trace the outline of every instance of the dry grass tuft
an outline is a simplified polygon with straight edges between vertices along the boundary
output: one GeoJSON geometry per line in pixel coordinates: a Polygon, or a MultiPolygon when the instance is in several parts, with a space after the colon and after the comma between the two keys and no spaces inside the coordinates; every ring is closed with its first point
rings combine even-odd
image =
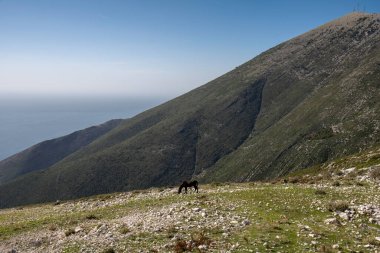
{"type": "Polygon", "coordinates": [[[375,168],[371,171],[370,176],[372,179],[380,180],[380,167],[377,167],[375,168]]]}
{"type": "Polygon", "coordinates": [[[348,202],[344,201],[333,201],[328,204],[328,210],[331,211],[338,211],[343,212],[349,208],[349,206],[348,202]]]}
{"type": "Polygon", "coordinates": [[[75,230],[71,228],[67,230],[66,229],[65,234],[67,236],[71,236],[69,235],[75,234],[75,230]]]}

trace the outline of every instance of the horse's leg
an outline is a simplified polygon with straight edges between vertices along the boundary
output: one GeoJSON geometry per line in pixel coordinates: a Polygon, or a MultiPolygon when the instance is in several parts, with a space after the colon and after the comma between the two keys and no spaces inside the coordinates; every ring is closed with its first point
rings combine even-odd
{"type": "Polygon", "coordinates": [[[185,186],[185,194],[187,194],[187,186],[185,186]]]}

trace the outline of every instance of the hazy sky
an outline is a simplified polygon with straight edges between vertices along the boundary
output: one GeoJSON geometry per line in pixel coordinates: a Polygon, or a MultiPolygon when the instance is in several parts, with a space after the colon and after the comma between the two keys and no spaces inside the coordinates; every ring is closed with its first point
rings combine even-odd
{"type": "Polygon", "coordinates": [[[300,1],[208,0],[139,0],[133,1],[117,0],[0,0],[0,95],[16,94],[55,95],[59,94],[82,96],[158,96],[173,97],[205,83],[250,59],[259,53],[281,42],[348,13],[358,7],[369,12],[380,12],[380,0],[336,0],[300,1]]]}

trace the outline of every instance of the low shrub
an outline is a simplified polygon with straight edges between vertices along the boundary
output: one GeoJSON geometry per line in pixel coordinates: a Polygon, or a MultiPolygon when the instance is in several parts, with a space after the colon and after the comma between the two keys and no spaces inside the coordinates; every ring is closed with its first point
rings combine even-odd
{"type": "Polygon", "coordinates": [[[370,238],[366,240],[366,243],[370,244],[374,246],[380,247],[380,241],[374,238],[370,238]]]}
{"type": "Polygon", "coordinates": [[[97,216],[93,214],[90,214],[86,216],[86,219],[91,220],[96,220],[99,218],[97,216]]]}
{"type": "Polygon", "coordinates": [[[356,185],[359,186],[365,186],[365,183],[364,183],[360,181],[356,181],[356,185]]]}
{"type": "Polygon", "coordinates": [[[184,240],[177,240],[175,245],[174,246],[174,251],[177,253],[185,252],[189,250],[192,250],[190,249],[189,248],[187,242],[184,240]]]}
{"type": "Polygon", "coordinates": [[[348,202],[344,201],[333,201],[328,204],[328,210],[331,211],[338,211],[343,212],[349,208],[349,206],[348,202]]]}
{"type": "Polygon", "coordinates": [[[58,228],[56,224],[50,224],[48,227],[49,230],[52,231],[56,231],[58,228]]]}
{"type": "Polygon", "coordinates": [[[112,248],[108,248],[104,250],[103,249],[102,253],[115,253],[115,250],[112,248]]]}
{"type": "Polygon", "coordinates": [[[69,235],[75,234],[75,230],[71,228],[67,230],[66,229],[65,234],[67,236],[71,236],[69,235]]]}
{"type": "Polygon", "coordinates": [[[372,179],[380,180],[380,167],[377,167],[375,168],[371,171],[370,176],[372,179]]]}
{"type": "Polygon", "coordinates": [[[195,244],[197,246],[203,245],[207,245],[207,246],[211,244],[211,240],[207,237],[203,234],[205,233],[199,232],[201,233],[195,233],[191,235],[192,240],[195,244]]]}
{"type": "Polygon", "coordinates": [[[195,249],[198,250],[198,247],[202,245],[208,247],[211,243],[211,239],[210,239],[202,232],[196,232],[198,233],[194,233],[191,235],[191,239],[192,240],[188,241],[181,239],[179,239],[177,240],[175,245],[174,246],[174,251],[178,253],[182,252],[191,251],[195,249]]]}
{"type": "Polygon", "coordinates": [[[315,194],[318,195],[326,195],[327,194],[325,190],[321,189],[316,189],[315,194]]]}
{"type": "Polygon", "coordinates": [[[120,233],[122,234],[126,234],[132,231],[128,228],[128,227],[124,225],[125,226],[122,226],[119,230],[120,233]]]}

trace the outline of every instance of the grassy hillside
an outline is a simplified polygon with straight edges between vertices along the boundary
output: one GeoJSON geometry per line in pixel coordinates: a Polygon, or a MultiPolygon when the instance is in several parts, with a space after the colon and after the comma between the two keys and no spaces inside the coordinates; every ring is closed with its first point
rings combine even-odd
{"type": "Polygon", "coordinates": [[[293,174],[279,180],[263,183],[217,183],[206,185],[200,185],[200,194],[191,193],[178,195],[175,188],[156,188],[145,190],[101,195],[76,200],[0,210],[0,252],[14,251],[19,252],[215,252],[226,250],[233,252],[377,252],[380,248],[380,200],[379,196],[380,170],[380,148],[353,156],[347,157],[293,174]]]}
{"type": "Polygon", "coordinates": [[[379,14],[375,20],[359,14],[354,14],[327,24],[292,40],[282,44],[282,51],[288,50],[294,44],[294,55],[288,60],[286,65],[280,64],[284,69],[284,76],[289,75],[294,71],[293,77],[300,77],[286,91],[281,93],[277,99],[265,99],[271,94],[264,89],[263,101],[267,101],[268,106],[263,105],[252,134],[238,149],[222,159],[205,174],[206,181],[233,179],[237,181],[272,178],[349,154],[355,153],[372,146],[380,142],[380,101],[378,97],[380,90],[380,67],[379,63],[380,55],[380,37],[378,32],[373,42],[366,35],[366,28],[376,34],[372,29],[379,29],[379,14]],[[316,85],[312,92],[306,96],[300,96],[303,100],[289,110],[280,118],[275,112],[286,109],[289,102],[294,96],[312,84],[316,85]],[[315,76],[316,82],[308,83],[308,76],[315,76]]]}
{"type": "Polygon", "coordinates": [[[186,94],[132,118],[46,169],[26,174],[0,186],[0,207],[62,199],[69,199],[97,194],[172,185],[195,177],[203,182],[228,181],[248,181],[273,178],[347,155],[378,145],[380,141],[380,102],[377,95],[380,91],[380,14],[353,13],[276,46],[226,74],[186,94]]]}

